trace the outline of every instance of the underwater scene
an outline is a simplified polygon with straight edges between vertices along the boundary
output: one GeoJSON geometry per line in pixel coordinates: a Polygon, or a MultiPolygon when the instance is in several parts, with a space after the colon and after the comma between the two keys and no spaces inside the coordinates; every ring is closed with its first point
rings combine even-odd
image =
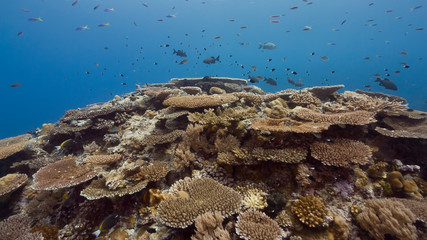
{"type": "Polygon", "coordinates": [[[0,138],[0,240],[108,240],[406,240],[427,239],[427,28],[427,1],[303,0],[120,0],[15,0],[2,2],[0,9],[0,56],[2,112],[0,138]]]}

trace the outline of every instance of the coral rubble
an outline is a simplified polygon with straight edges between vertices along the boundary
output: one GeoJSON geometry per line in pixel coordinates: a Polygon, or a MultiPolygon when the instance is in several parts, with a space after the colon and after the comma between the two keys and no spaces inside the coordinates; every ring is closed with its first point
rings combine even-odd
{"type": "Polygon", "coordinates": [[[91,235],[108,215],[118,216],[118,223],[102,231],[99,239],[266,239],[424,239],[427,235],[427,170],[426,113],[407,108],[406,100],[396,96],[362,91],[337,93],[343,85],[284,90],[276,93],[266,93],[242,79],[206,76],[202,78],[172,79],[169,83],[138,86],[137,90],[106,102],[68,111],[57,123],[44,125],[30,134],[0,140],[0,218],[0,239],[94,239],[91,235]]]}

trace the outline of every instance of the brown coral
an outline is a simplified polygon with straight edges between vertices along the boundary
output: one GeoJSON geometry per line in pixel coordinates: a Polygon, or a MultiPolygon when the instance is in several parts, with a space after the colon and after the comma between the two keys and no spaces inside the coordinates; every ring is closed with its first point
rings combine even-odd
{"type": "Polygon", "coordinates": [[[1,222],[0,223],[0,240],[43,240],[43,237],[41,233],[29,233],[31,227],[32,219],[26,215],[22,214],[17,214],[19,215],[14,215],[9,217],[1,222]]]}
{"type": "Polygon", "coordinates": [[[414,214],[400,202],[389,199],[373,199],[365,201],[365,210],[361,213],[357,215],[357,221],[363,229],[369,232],[370,236],[378,240],[384,239],[385,234],[395,235],[398,239],[417,240],[417,230],[413,224],[416,218],[414,214]]]}
{"type": "Polygon", "coordinates": [[[298,200],[295,201],[291,208],[293,213],[298,217],[299,221],[308,226],[314,228],[314,227],[325,226],[326,223],[325,218],[327,217],[328,213],[325,202],[319,197],[312,195],[307,195],[305,196],[300,196],[298,200]]]}
{"type": "Polygon", "coordinates": [[[321,100],[318,98],[314,96],[309,92],[299,92],[292,95],[291,94],[290,101],[298,106],[307,106],[312,105],[317,106],[321,105],[321,100]]]}
{"type": "Polygon", "coordinates": [[[48,165],[42,168],[37,172],[33,175],[34,183],[31,187],[35,190],[53,190],[77,185],[90,180],[96,176],[97,176],[101,169],[100,168],[94,169],[88,166],[84,165],[76,165],[76,157],[70,156],[64,158],[61,160],[48,165]]]}
{"type": "Polygon", "coordinates": [[[395,138],[416,138],[427,139],[427,118],[421,119],[413,119],[405,117],[387,117],[382,120],[392,129],[377,127],[374,129],[381,134],[387,136],[395,138]]]}
{"type": "Polygon", "coordinates": [[[321,161],[324,165],[342,167],[349,167],[351,163],[363,165],[368,163],[372,155],[372,152],[370,148],[362,142],[348,139],[334,139],[329,142],[315,142],[311,144],[310,148],[311,152],[311,156],[316,159],[321,161]]]}
{"type": "Polygon", "coordinates": [[[23,150],[28,140],[32,138],[30,134],[23,134],[25,135],[21,135],[0,140],[0,160],[8,157],[23,150]]]}
{"type": "Polygon", "coordinates": [[[238,215],[238,220],[236,224],[236,233],[242,238],[246,240],[263,240],[267,239],[272,240],[280,240],[284,234],[283,230],[280,227],[277,222],[276,222],[264,213],[254,209],[250,209],[238,215]]]}
{"type": "Polygon", "coordinates": [[[252,156],[259,161],[270,161],[288,163],[297,163],[302,161],[305,160],[308,153],[308,150],[302,147],[287,148],[281,149],[266,149],[257,147],[252,150],[251,154],[252,156]]]}
{"type": "Polygon", "coordinates": [[[105,179],[101,178],[102,179],[97,179],[92,181],[89,186],[88,186],[84,189],[81,191],[80,195],[85,197],[90,200],[94,200],[109,197],[109,198],[119,196],[121,197],[126,195],[130,195],[140,191],[146,187],[149,181],[142,181],[132,185],[129,185],[125,187],[113,190],[111,190],[106,186],[106,182],[105,179]]]}
{"type": "Polygon", "coordinates": [[[199,179],[192,179],[187,181],[187,184],[184,184],[185,188],[177,190],[181,197],[167,199],[161,202],[158,208],[158,214],[159,220],[168,226],[179,228],[184,228],[191,224],[198,216],[204,213],[212,211],[219,211],[224,218],[238,211],[240,207],[241,199],[240,195],[237,192],[230,188],[222,185],[210,178],[201,178],[199,179]]]}
{"type": "Polygon", "coordinates": [[[184,108],[198,108],[209,107],[220,106],[220,105],[234,102],[238,100],[238,98],[231,94],[218,94],[216,95],[209,95],[195,96],[191,95],[170,97],[163,102],[164,105],[168,106],[184,108]]]}
{"type": "Polygon", "coordinates": [[[0,197],[8,194],[16,190],[26,183],[28,179],[27,175],[25,174],[13,173],[15,174],[8,174],[0,179],[0,197]]]}
{"type": "Polygon", "coordinates": [[[87,164],[100,165],[109,165],[115,163],[121,159],[121,155],[119,154],[112,154],[108,155],[92,155],[87,157],[82,161],[87,164]]]}
{"type": "Polygon", "coordinates": [[[336,124],[360,125],[364,125],[375,122],[377,121],[374,117],[376,113],[374,112],[370,112],[361,110],[357,111],[340,113],[328,113],[330,114],[316,112],[312,110],[305,108],[300,107],[296,107],[293,112],[297,117],[304,120],[308,120],[325,123],[336,124]]]}
{"type": "Polygon", "coordinates": [[[284,132],[305,133],[319,133],[323,131],[328,129],[331,124],[329,123],[302,122],[296,121],[289,118],[273,119],[268,117],[264,119],[258,119],[252,122],[251,127],[256,130],[264,131],[277,132],[284,132]]]}

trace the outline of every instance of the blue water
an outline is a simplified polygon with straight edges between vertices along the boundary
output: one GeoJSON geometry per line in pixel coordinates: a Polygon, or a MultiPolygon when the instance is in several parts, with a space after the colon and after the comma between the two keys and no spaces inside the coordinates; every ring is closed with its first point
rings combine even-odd
{"type": "Polygon", "coordinates": [[[271,86],[263,82],[256,84],[266,91],[273,92],[292,87],[286,80],[288,74],[296,80],[300,79],[307,87],[316,85],[345,84],[347,90],[363,89],[367,85],[372,85],[371,90],[402,96],[408,100],[411,108],[427,111],[427,30],[415,30],[420,27],[427,27],[427,1],[413,0],[385,0],[381,1],[349,0],[336,0],[312,1],[312,6],[303,1],[259,0],[255,1],[239,0],[144,0],[148,7],[142,6],[142,1],[131,0],[105,1],[80,0],[74,7],[71,0],[1,0],[0,9],[0,99],[1,105],[0,138],[21,134],[39,127],[44,123],[58,121],[66,110],[108,100],[115,95],[133,91],[136,84],[168,82],[173,77],[229,76],[234,77],[261,76],[277,78],[278,86],[271,86]],[[381,74],[384,78],[386,73],[390,74],[389,78],[398,85],[399,91],[387,90],[375,83],[372,74],[381,74]],[[277,50],[258,50],[259,42],[271,42],[277,44],[277,50]],[[220,55],[220,63],[208,65],[202,63],[203,58],[220,55]],[[181,58],[172,54],[173,48],[184,50],[189,57],[181,58]],[[74,29],[86,25],[90,28],[79,32],[74,29]],[[31,22],[27,19],[41,17],[43,21],[31,22]],[[410,68],[403,68],[401,62],[407,62],[410,68]],[[103,23],[111,23],[103,28],[96,26],[103,23]],[[115,8],[113,12],[103,12],[107,8],[115,8]],[[413,11],[409,9],[417,6],[424,6],[413,11]],[[322,56],[330,57],[328,61],[321,60],[322,56]],[[21,8],[29,9],[31,13],[23,12],[21,8]],[[273,19],[270,15],[285,15],[273,19]],[[23,84],[12,89],[11,84],[23,84]],[[188,59],[187,63],[178,65],[184,59],[188,59]],[[256,66],[258,70],[254,72],[250,66],[256,66]],[[101,6],[96,10],[92,10],[96,4],[101,6]],[[308,25],[312,30],[302,31],[308,25]],[[281,20],[272,24],[269,20],[281,20]],[[166,18],[173,13],[176,17],[166,18]],[[298,6],[294,11],[289,9],[298,6]]]}

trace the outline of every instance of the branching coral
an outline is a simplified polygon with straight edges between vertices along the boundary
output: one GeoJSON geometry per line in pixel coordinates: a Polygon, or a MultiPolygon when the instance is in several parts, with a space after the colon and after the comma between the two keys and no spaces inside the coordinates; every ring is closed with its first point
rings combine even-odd
{"type": "Polygon", "coordinates": [[[238,100],[238,98],[231,94],[219,94],[215,95],[208,95],[196,96],[192,95],[176,96],[167,98],[163,103],[164,105],[168,106],[184,108],[195,108],[212,107],[234,102],[238,100]]]}
{"type": "Polygon", "coordinates": [[[221,216],[226,217],[238,211],[241,203],[241,197],[237,192],[230,188],[224,186],[212,179],[208,178],[201,178],[199,179],[195,179],[187,180],[186,184],[182,185],[184,189],[176,189],[180,197],[173,197],[162,201],[158,207],[158,214],[159,220],[168,226],[179,228],[184,228],[191,224],[199,215],[211,211],[217,211],[221,213],[221,216]]]}
{"type": "Polygon", "coordinates": [[[319,197],[312,195],[308,195],[304,196],[300,196],[298,200],[295,201],[291,208],[293,213],[298,217],[299,221],[312,228],[317,227],[324,226],[328,223],[324,220],[327,217],[328,213],[325,202],[319,197]]]}
{"type": "Polygon", "coordinates": [[[112,154],[108,155],[92,155],[87,157],[82,161],[87,164],[100,165],[110,165],[115,163],[120,160],[122,156],[119,154],[112,154]]]}
{"type": "Polygon", "coordinates": [[[42,168],[37,172],[33,176],[34,182],[31,187],[35,190],[53,190],[77,185],[90,180],[96,176],[97,176],[101,169],[100,168],[94,169],[88,166],[84,165],[76,165],[76,157],[70,156],[64,158],[61,160],[42,168]]]}
{"type": "Polygon", "coordinates": [[[31,139],[31,135],[27,134],[23,134],[25,135],[21,135],[0,140],[0,160],[8,157],[23,150],[26,145],[28,140],[31,139]]]}
{"type": "Polygon", "coordinates": [[[295,104],[298,106],[307,106],[311,105],[318,106],[321,104],[321,100],[318,98],[314,96],[309,92],[299,92],[292,95],[291,95],[290,99],[291,103],[295,104]]]}
{"type": "Polygon", "coordinates": [[[0,240],[43,240],[43,235],[37,232],[35,233],[30,233],[32,219],[26,215],[22,214],[17,214],[19,215],[14,215],[1,222],[0,223],[0,240]]]}
{"type": "Polygon", "coordinates": [[[328,129],[331,124],[327,123],[303,122],[296,121],[289,118],[274,119],[270,118],[263,119],[258,119],[252,122],[251,127],[256,130],[274,132],[279,132],[277,133],[283,132],[306,133],[319,133],[323,131],[328,129]]]}
{"type": "Polygon", "coordinates": [[[223,226],[222,227],[223,218],[219,212],[211,213],[213,212],[207,212],[197,217],[195,221],[195,225],[196,229],[195,234],[191,238],[191,240],[208,240],[206,239],[215,240],[230,240],[231,238],[229,232],[225,230],[223,226]]]}
{"type": "Polygon", "coordinates": [[[384,239],[386,233],[394,235],[400,239],[414,240],[418,239],[416,229],[414,225],[412,225],[416,218],[414,214],[400,202],[389,199],[373,199],[365,201],[365,210],[361,213],[357,215],[357,221],[363,229],[369,232],[370,236],[378,240],[384,239]]]}
{"type": "Polygon", "coordinates": [[[8,174],[5,176],[0,178],[0,197],[4,196],[16,190],[21,187],[21,186],[27,182],[28,178],[26,174],[20,174],[16,173],[14,174],[8,174]]]}
{"type": "Polygon", "coordinates": [[[302,147],[289,148],[279,149],[266,149],[257,147],[258,148],[254,148],[250,155],[259,161],[269,161],[288,163],[297,163],[302,161],[305,160],[308,152],[308,150],[302,147]]]}
{"type": "Polygon", "coordinates": [[[372,152],[370,148],[362,142],[348,139],[335,139],[330,142],[315,142],[311,144],[310,148],[312,157],[321,161],[325,165],[341,167],[348,167],[352,164],[358,164],[363,165],[368,163],[372,155],[372,152]]]}
{"type": "Polygon", "coordinates": [[[238,187],[237,188],[237,189],[240,193],[242,197],[242,202],[243,208],[247,209],[250,208],[258,209],[262,209],[268,206],[267,201],[267,195],[269,195],[260,189],[249,185],[250,186],[238,187]]]}
{"type": "Polygon", "coordinates": [[[156,145],[161,144],[173,142],[177,139],[181,137],[182,137],[185,132],[186,131],[180,130],[175,130],[169,133],[157,135],[148,135],[138,141],[135,142],[136,144],[152,146],[152,145],[156,145]]]}
{"type": "Polygon", "coordinates": [[[189,145],[183,143],[179,143],[176,148],[175,151],[174,163],[173,164],[175,169],[178,169],[176,170],[189,166],[191,162],[193,162],[195,158],[195,154],[191,152],[190,147],[189,145]]]}
{"type": "Polygon", "coordinates": [[[251,105],[255,106],[261,104],[263,101],[262,97],[260,95],[252,93],[244,92],[234,92],[232,94],[240,99],[243,99],[246,103],[247,105],[251,105]]]}
{"type": "Polygon", "coordinates": [[[299,118],[305,120],[313,121],[317,122],[335,124],[363,125],[375,122],[377,121],[374,117],[376,113],[375,112],[371,112],[360,110],[351,112],[337,113],[321,113],[305,108],[300,107],[296,107],[292,112],[299,118]]]}
{"type": "Polygon", "coordinates": [[[283,230],[280,227],[277,222],[276,222],[264,213],[254,209],[250,209],[238,215],[238,220],[236,224],[236,233],[242,238],[246,240],[263,240],[267,239],[272,240],[280,240],[284,234],[283,230]]]}

